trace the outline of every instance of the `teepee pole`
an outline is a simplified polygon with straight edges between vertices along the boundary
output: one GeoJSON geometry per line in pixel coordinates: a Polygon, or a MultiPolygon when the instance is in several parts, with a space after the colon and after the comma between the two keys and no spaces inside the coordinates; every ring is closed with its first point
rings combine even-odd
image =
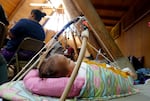
{"type": "MultiPolygon", "coordinates": [[[[65,9],[65,10],[70,18],[71,19],[72,19],[82,14],[82,13],[78,7],[76,7],[76,6],[73,1],[74,0],[63,0],[63,5],[65,9]]],[[[99,47],[99,46],[96,41],[95,39],[94,41],[94,37],[96,37],[92,34],[91,36],[91,32],[89,29],[90,34],[89,38],[90,37],[88,41],[98,49],[99,47]]],[[[95,57],[97,53],[94,53],[96,52],[87,45],[87,48],[89,52],[90,53],[95,57]]],[[[78,31],[79,32],[80,32],[79,27],[77,24],[76,27],[78,31]]],[[[81,42],[80,38],[78,37],[80,42],[81,42]]]]}
{"type": "Polygon", "coordinates": [[[83,39],[82,40],[82,44],[78,59],[77,58],[77,62],[73,71],[70,78],[69,79],[69,80],[66,86],[62,95],[60,99],[60,101],[65,101],[65,99],[66,99],[69,92],[72,86],[77,75],[78,71],[80,68],[80,66],[84,57],[86,49],[87,41],[89,37],[89,33],[87,29],[83,31],[82,34],[83,39]]]}
{"type": "Polygon", "coordinates": [[[73,0],[73,1],[77,8],[79,8],[84,15],[87,19],[89,23],[90,26],[94,32],[94,33],[97,38],[99,43],[103,45],[105,49],[113,60],[116,60],[113,62],[116,62],[120,68],[129,67],[134,73],[135,71],[133,67],[129,61],[127,57],[124,56],[115,42],[109,33],[106,29],[101,19],[97,13],[95,9],[90,0],[73,0]]]}
{"type": "MultiPolygon", "coordinates": [[[[75,56],[78,57],[77,46],[77,41],[76,43],[74,32],[71,32],[71,35],[73,40],[75,52],[75,56]]],[[[74,58],[75,58],[75,57],[74,56],[74,58]]]]}

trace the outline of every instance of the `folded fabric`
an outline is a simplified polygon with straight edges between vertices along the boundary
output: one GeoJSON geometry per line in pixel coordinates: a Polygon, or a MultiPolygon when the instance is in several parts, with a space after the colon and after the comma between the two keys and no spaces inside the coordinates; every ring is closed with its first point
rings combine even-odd
{"type": "Polygon", "coordinates": [[[84,85],[80,93],[79,99],[90,100],[90,99],[101,100],[106,100],[120,97],[124,96],[128,96],[134,94],[135,94],[139,91],[134,87],[133,83],[133,79],[128,75],[124,73],[118,69],[118,70],[111,67],[107,67],[106,64],[99,64],[92,62],[88,63],[90,64],[84,64],[86,68],[86,80],[84,85]]]}

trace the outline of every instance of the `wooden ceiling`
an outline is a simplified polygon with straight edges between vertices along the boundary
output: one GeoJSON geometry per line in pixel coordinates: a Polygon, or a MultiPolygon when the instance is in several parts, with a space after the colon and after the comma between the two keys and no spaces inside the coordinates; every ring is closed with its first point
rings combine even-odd
{"type": "MultiPolygon", "coordinates": [[[[121,20],[132,7],[137,2],[141,0],[91,0],[91,2],[95,8],[98,14],[102,20],[106,27],[109,31],[121,20]]],[[[0,2],[3,6],[9,19],[12,20],[22,18],[22,17],[27,15],[27,11],[28,12],[34,7],[30,7],[29,4],[29,3],[33,2],[31,3],[44,3],[47,1],[45,0],[0,0],[0,2]],[[13,18],[17,12],[21,9],[19,8],[23,8],[21,10],[22,13],[18,14],[20,16],[18,16],[14,18],[13,18]],[[22,6],[22,5],[26,5],[27,6],[22,6]]],[[[150,0],[146,0],[146,1],[150,1],[150,0]]],[[[45,8],[48,10],[51,10],[49,9],[45,8]]]]}
{"type": "Polygon", "coordinates": [[[136,1],[134,0],[91,0],[92,3],[100,17],[107,28],[110,29],[115,26],[128,11],[133,3],[136,1]]]}

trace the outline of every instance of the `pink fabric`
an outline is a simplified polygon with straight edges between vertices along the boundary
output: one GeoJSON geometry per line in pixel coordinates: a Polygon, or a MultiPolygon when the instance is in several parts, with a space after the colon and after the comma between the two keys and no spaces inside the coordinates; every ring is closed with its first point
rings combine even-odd
{"type": "MultiPolygon", "coordinates": [[[[27,74],[23,80],[26,88],[33,93],[35,93],[41,95],[51,96],[56,97],[60,97],[62,94],[64,90],[69,79],[68,77],[56,78],[43,78],[43,79],[39,77],[38,72],[38,70],[36,69],[31,70],[28,74],[27,74]]],[[[83,85],[84,85],[85,79],[80,77],[80,79],[78,76],[73,84],[69,94],[68,93],[68,97],[74,97],[79,95],[80,93],[80,91],[83,85]]]]}

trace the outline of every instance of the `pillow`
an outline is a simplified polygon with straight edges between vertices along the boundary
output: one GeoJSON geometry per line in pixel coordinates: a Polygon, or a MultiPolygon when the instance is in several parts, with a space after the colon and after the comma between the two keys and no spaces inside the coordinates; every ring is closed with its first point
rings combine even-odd
{"type": "MultiPolygon", "coordinates": [[[[69,79],[68,77],[56,78],[41,78],[39,77],[39,73],[37,69],[35,69],[31,70],[24,78],[23,81],[26,88],[33,93],[41,95],[56,97],[60,97],[62,94],[64,90],[69,79]]],[[[74,97],[79,95],[80,93],[80,91],[83,85],[84,85],[85,79],[80,77],[77,77],[74,82],[68,95],[68,97],[74,97]]]]}

